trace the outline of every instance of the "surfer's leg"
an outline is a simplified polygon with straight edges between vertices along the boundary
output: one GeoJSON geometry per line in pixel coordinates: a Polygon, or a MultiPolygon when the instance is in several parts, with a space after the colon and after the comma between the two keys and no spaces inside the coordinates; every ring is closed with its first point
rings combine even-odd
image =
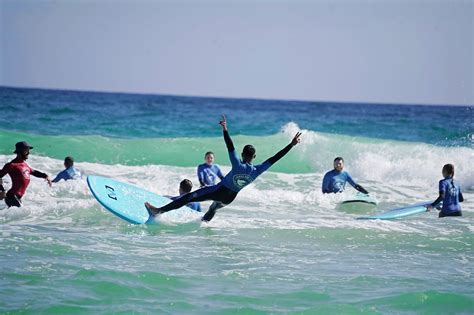
{"type": "Polygon", "coordinates": [[[8,191],[5,198],[5,202],[8,207],[13,207],[11,206],[20,207],[22,206],[21,200],[19,197],[12,193],[8,193],[8,191]]]}
{"type": "Polygon", "coordinates": [[[227,205],[223,203],[218,201],[214,201],[209,208],[209,209],[202,218],[202,221],[206,221],[207,222],[211,221],[214,216],[215,215],[217,210],[226,206],[227,205]]]}
{"type": "Polygon", "coordinates": [[[224,188],[216,192],[219,196],[216,196],[216,201],[213,202],[206,213],[202,218],[202,221],[206,221],[207,222],[211,221],[214,216],[215,215],[217,210],[226,206],[232,202],[235,198],[237,196],[237,192],[232,191],[228,189],[224,188]]]}
{"type": "Polygon", "coordinates": [[[214,200],[215,192],[219,190],[220,186],[216,185],[202,188],[190,193],[185,194],[173,201],[164,206],[159,208],[154,206],[147,202],[146,201],[145,206],[151,216],[155,216],[161,213],[167,212],[172,210],[177,209],[191,202],[198,202],[208,200],[214,200]]]}

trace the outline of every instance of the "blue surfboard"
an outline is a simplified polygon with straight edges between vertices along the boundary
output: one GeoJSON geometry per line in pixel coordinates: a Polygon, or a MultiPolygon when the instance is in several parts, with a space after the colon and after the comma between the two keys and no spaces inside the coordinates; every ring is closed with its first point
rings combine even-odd
{"type": "MultiPolygon", "coordinates": [[[[158,207],[171,202],[170,199],[153,193],[132,185],[104,177],[91,175],[87,177],[87,183],[93,195],[102,206],[115,215],[128,222],[135,224],[152,224],[157,223],[157,219],[149,220],[150,217],[144,205],[145,200],[158,207]]],[[[200,218],[200,213],[185,206],[162,215],[169,217],[188,217],[193,219],[200,218]]]]}
{"type": "Polygon", "coordinates": [[[403,207],[392,209],[377,215],[370,216],[364,217],[358,217],[357,220],[391,220],[426,212],[426,206],[432,203],[431,201],[423,202],[403,207]]]}

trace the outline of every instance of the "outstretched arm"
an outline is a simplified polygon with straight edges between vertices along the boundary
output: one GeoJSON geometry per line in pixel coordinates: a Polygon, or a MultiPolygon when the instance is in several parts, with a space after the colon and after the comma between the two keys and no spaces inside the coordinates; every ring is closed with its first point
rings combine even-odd
{"type": "Polygon", "coordinates": [[[47,174],[36,170],[32,170],[34,171],[30,174],[32,175],[39,178],[44,178],[47,182],[50,187],[52,186],[52,184],[51,180],[47,174]]]}
{"type": "Polygon", "coordinates": [[[228,132],[226,119],[224,114],[223,114],[219,123],[222,126],[224,139],[227,147],[228,151],[231,152],[235,150],[235,148],[228,132]]]}
{"type": "Polygon", "coordinates": [[[292,147],[296,146],[300,141],[301,132],[297,132],[297,133],[292,140],[290,144],[289,144],[273,156],[266,160],[268,162],[272,165],[282,158],[284,156],[290,151],[292,147]]]}

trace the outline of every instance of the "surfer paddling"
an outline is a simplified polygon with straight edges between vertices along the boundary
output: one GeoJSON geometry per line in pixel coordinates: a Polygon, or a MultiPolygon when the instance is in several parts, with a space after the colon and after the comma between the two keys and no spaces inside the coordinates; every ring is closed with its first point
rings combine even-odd
{"type": "Polygon", "coordinates": [[[226,117],[223,115],[219,123],[222,128],[224,138],[232,167],[231,171],[216,185],[205,187],[190,193],[185,194],[168,204],[160,208],[154,206],[146,201],[145,205],[151,217],[179,208],[191,202],[197,202],[209,200],[214,201],[202,219],[204,221],[210,221],[214,216],[217,210],[230,204],[236,197],[240,190],[252,182],[259,176],[284,156],[295,146],[300,142],[301,132],[297,132],[291,142],[276,154],[259,165],[253,165],[252,162],[256,156],[256,149],[251,145],[246,145],[243,149],[240,160],[238,157],[235,148],[228,132],[226,117]]]}

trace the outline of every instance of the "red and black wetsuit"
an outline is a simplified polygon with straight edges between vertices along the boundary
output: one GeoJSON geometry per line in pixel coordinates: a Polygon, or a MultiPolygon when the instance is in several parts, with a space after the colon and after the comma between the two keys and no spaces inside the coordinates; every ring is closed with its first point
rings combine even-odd
{"type": "MultiPolygon", "coordinates": [[[[47,178],[48,175],[39,171],[32,169],[26,162],[26,161],[18,157],[6,164],[5,164],[2,170],[0,170],[0,178],[6,175],[6,174],[10,175],[12,182],[12,186],[6,194],[5,202],[9,207],[14,206],[20,207],[22,205],[20,201],[22,197],[25,193],[28,186],[30,182],[30,175],[41,178],[47,178]]],[[[0,189],[4,190],[2,186],[0,189]]]]}

